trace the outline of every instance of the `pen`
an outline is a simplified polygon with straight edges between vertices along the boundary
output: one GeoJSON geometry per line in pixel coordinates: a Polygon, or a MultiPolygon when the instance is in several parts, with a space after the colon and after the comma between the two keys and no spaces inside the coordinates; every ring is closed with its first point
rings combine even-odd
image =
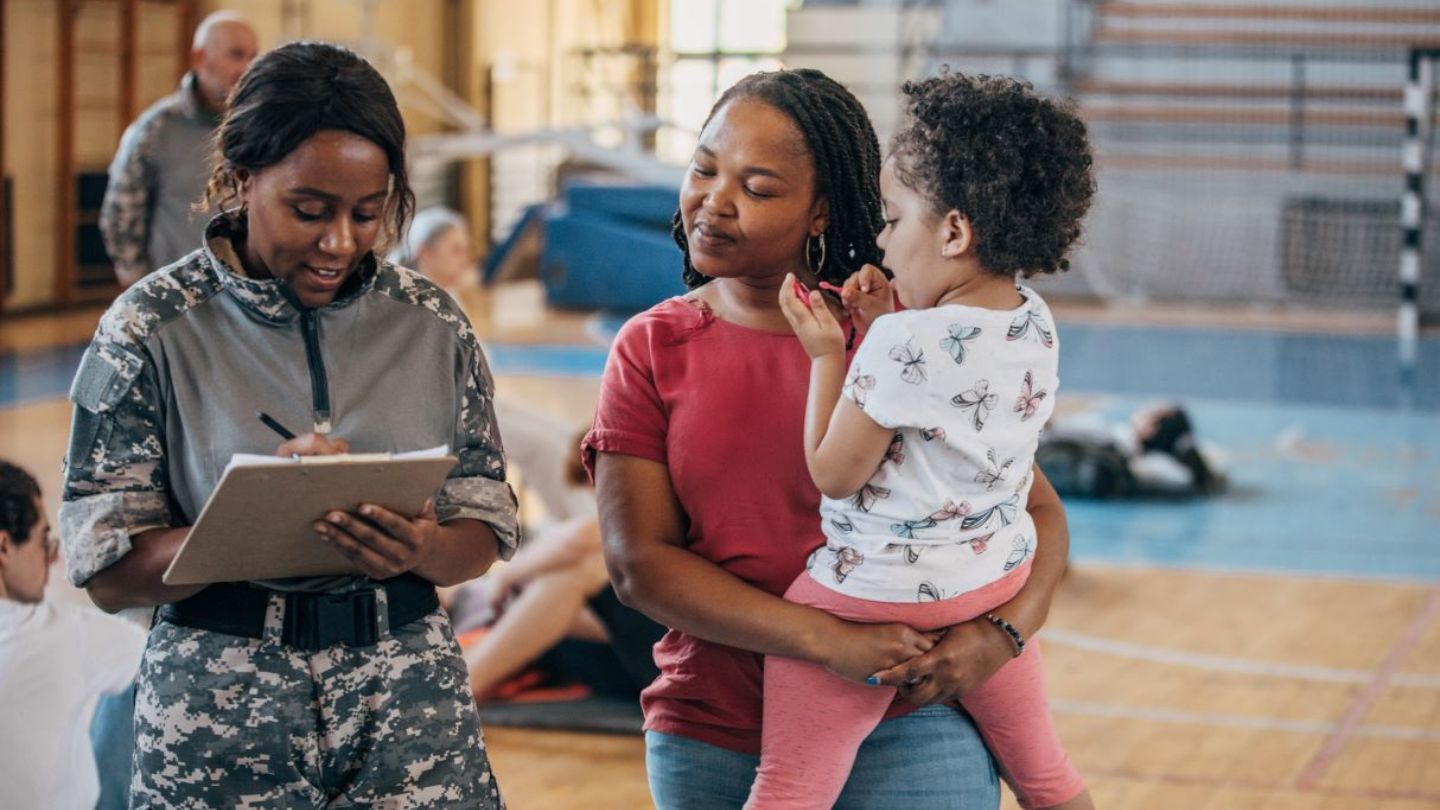
{"type": "Polygon", "coordinates": [[[260,411],[256,411],[256,415],[259,420],[283,439],[288,441],[297,438],[294,434],[266,413],[260,411]]]}

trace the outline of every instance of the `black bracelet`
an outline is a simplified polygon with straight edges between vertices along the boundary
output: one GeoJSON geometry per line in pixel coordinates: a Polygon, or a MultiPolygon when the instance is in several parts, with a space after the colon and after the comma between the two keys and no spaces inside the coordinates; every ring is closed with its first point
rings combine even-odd
{"type": "Polygon", "coordinates": [[[988,613],[983,617],[1005,633],[1011,642],[1015,649],[1013,657],[1018,657],[1024,652],[1026,641],[1021,633],[1010,623],[998,615],[992,613],[988,613]]]}

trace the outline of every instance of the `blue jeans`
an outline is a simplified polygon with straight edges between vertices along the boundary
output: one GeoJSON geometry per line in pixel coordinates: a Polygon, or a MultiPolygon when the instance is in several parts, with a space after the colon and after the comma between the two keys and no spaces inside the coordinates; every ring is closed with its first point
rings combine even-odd
{"type": "Polygon", "coordinates": [[[133,683],[125,691],[101,696],[93,717],[90,734],[97,765],[101,792],[96,810],[123,810],[128,809],[134,747],[133,719],[136,688],[133,683]]]}
{"type": "MultiPolygon", "coordinates": [[[[850,778],[836,806],[837,810],[882,810],[895,807],[917,810],[995,810],[999,805],[999,784],[994,762],[969,717],[949,706],[925,706],[907,715],[881,723],[860,748],[850,778]]],[[[649,731],[646,735],[646,763],[651,794],[658,810],[736,810],[747,800],[759,758],[686,738],[649,731]]]]}

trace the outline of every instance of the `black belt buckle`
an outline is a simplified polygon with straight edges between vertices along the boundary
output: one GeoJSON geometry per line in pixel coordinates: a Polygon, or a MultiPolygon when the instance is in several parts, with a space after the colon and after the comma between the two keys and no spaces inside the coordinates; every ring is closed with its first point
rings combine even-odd
{"type": "Polygon", "coordinates": [[[367,647],[375,645],[379,640],[378,617],[378,602],[375,589],[363,589],[339,594],[287,594],[282,641],[290,646],[309,651],[319,650],[340,643],[355,647],[367,647]]]}

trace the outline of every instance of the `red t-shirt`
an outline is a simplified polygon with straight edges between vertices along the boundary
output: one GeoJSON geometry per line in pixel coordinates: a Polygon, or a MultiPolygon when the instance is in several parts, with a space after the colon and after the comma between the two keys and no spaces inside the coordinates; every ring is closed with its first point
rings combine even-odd
{"type": "MultiPolygon", "coordinates": [[[[674,297],[633,318],[619,331],[607,363],[594,425],[583,444],[587,467],[593,469],[594,452],[633,455],[667,465],[676,496],[689,520],[688,549],[758,588],[780,596],[803,570],[807,555],[824,542],[819,523],[819,494],[808,473],[803,453],[803,426],[811,362],[793,334],[761,331],[721,320],[695,303],[674,297]]],[[[740,752],[759,754],[762,710],[762,656],[670,630],[653,650],[661,675],[641,696],[646,729],[691,738],[740,752]]]]}

